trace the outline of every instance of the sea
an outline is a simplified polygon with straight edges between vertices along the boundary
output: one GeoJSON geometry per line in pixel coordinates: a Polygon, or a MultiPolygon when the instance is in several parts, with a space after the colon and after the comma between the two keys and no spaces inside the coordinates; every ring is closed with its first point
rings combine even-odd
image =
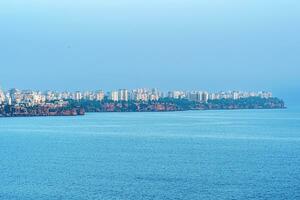
{"type": "Polygon", "coordinates": [[[225,200],[229,199],[280,200],[295,200],[300,199],[300,109],[296,107],[286,109],[272,110],[220,110],[172,112],[126,113],[88,113],[84,116],[68,117],[44,117],[0,118],[0,200],[6,200],[156,200],[193,200],[212,199],[225,200]]]}

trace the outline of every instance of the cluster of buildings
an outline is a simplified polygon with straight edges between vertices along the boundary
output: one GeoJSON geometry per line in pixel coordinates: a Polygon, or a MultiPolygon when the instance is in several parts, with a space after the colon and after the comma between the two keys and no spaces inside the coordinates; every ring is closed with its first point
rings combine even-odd
{"type": "Polygon", "coordinates": [[[23,90],[13,89],[6,91],[2,91],[0,88],[0,104],[6,104],[11,105],[20,104],[35,105],[44,104],[51,101],[62,101],[70,99],[75,100],[90,100],[101,101],[105,100],[120,101],[156,101],[163,98],[180,99],[186,99],[192,101],[203,102],[207,102],[208,100],[223,99],[236,99],[254,97],[268,98],[272,97],[272,93],[268,92],[247,92],[235,91],[221,92],[211,93],[204,91],[176,91],[162,92],[155,88],[151,89],[140,88],[131,90],[123,89],[115,90],[108,92],[104,92],[103,90],[93,91],[88,91],[80,92],[82,91],[70,92],[63,92],[47,91],[45,92],[29,90],[23,90]]]}

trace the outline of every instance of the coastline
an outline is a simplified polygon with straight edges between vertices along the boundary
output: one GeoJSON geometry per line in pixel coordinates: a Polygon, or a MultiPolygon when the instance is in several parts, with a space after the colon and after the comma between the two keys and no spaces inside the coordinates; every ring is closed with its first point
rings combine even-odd
{"type": "Polygon", "coordinates": [[[196,102],[184,100],[185,99],[175,100],[166,99],[159,101],[138,102],[136,101],[121,102],[105,101],[74,101],[70,100],[64,105],[58,105],[57,102],[51,102],[46,105],[30,106],[20,105],[0,106],[0,117],[40,117],[63,116],[81,116],[86,114],[84,113],[109,113],[116,112],[114,113],[123,112],[169,112],[192,111],[221,110],[246,110],[279,109],[287,109],[284,103],[284,101],[277,98],[261,99],[263,98],[247,98],[249,99],[237,100],[216,100],[205,102],[196,102]]]}

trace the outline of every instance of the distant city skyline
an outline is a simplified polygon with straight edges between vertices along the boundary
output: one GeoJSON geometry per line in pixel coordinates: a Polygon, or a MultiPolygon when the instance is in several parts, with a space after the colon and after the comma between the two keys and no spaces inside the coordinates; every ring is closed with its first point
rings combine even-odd
{"type": "Polygon", "coordinates": [[[300,97],[300,57],[300,29],[297,25],[300,20],[300,1],[261,1],[257,0],[247,1],[230,0],[226,1],[194,0],[183,1],[177,0],[165,0],[141,1],[135,0],[111,1],[81,0],[77,1],[63,0],[25,1],[11,0],[0,2],[1,45],[0,50],[0,85],[4,88],[14,88],[43,90],[45,88],[62,91],[67,90],[95,90],[99,88],[113,89],[120,88],[156,87],[165,90],[185,89],[189,90],[204,89],[211,91],[231,90],[254,91],[264,90],[271,91],[277,96],[296,102],[300,97]]]}
{"type": "Polygon", "coordinates": [[[201,91],[175,90],[166,92],[162,91],[157,88],[152,88],[120,89],[109,91],[105,91],[101,89],[94,91],[89,90],[87,91],[64,91],[62,92],[45,90],[47,91],[21,90],[15,88],[8,90],[0,90],[0,105],[6,104],[10,105],[19,104],[25,104],[30,106],[43,104],[47,103],[51,101],[63,101],[71,99],[78,101],[81,100],[104,101],[102,100],[123,101],[157,101],[160,99],[168,98],[175,99],[186,99],[190,101],[203,102],[207,102],[208,100],[229,99],[234,99],[234,100],[247,98],[251,97],[270,98],[273,96],[271,92],[262,91],[258,92],[232,91],[225,91],[215,92],[201,91]]]}
{"type": "Polygon", "coordinates": [[[286,108],[283,100],[273,96],[271,92],[262,91],[258,92],[228,91],[218,92],[196,91],[183,91],[177,90],[173,91],[163,92],[156,88],[149,89],[145,88],[139,88],[130,90],[126,89],[121,89],[109,91],[100,90],[94,91],[78,91],[74,92],[66,91],[62,92],[50,91],[19,90],[14,88],[6,91],[0,90],[0,117],[35,116],[72,116],[83,115],[87,112],[151,112],[174,111],[201,110],[248,109],[281,109],[286,108]]]}
{"type": "Polygon", "coordinates": [[[156,89],[165,94],[167,94],[172,91],[194,92],[207,92],[211,93],[234,92],[252,92],[256,93],[261,92],[270,92],[275,96],[283,99],[286,101],[290,102],[295,103],[298,98],[297,95],[297,91],[294,91],[296,95],[292,96],[293,95],[289,96],[291,93],[289,90],[288,93],[282,93],[265,89],[256,90],[252,89],[248,90],[230,89],[212,90],[201,88],[193,87],[196,89],[189,89],[177,88],[173,87],[172,89],[164,89],[156,87],[148,87],[126,88],[124,87],[108,89],[110,88],[92,87],[96,89],[63,89],[65,90],[59,89],[55,89],[43,88],[39,89],[33,88],[18,88],[14,87],[6,88],[0,85],[0,90],[8,92],[9,90],[16,89],[22,91],[32,91],[45,93],[45,92],[49,91],[57,93],[69,92],[70,93],[82,92],[82,93],[86,92],[90,92],[103,91],[107,96],[110,92],[115,91],[117,91],[123,89],[130,91],[132,91],[142,89],[149,90],[156,89]]]}
{"type": "Polygon", "coordinates": [[[208,88],[194,87],[194,89],[182,88],[174,88],[176,87],[164,89],[159,87],[141,87],[129,88],[125,87],[113,88],[106,88],[94,86],[93,88],[85,89],[63,89],[43,88],[38,88],[40,87],[32,88],[12,87],[2,87],[4,86],[0,85],[0,91],[7,91],[17,89],[15,90],[26,91],[36,91],[45,92],[49,91],[58,92],[66,92],[66,91],[70,92],[74,92],[81,91],[79,92],[89,91],[96,91],[100,90],[107,91],[111,91],[123,89],[130,90],[144,89],[149,90],[154,89],[158,89],[163,92],[176,91],[176,90],[183,91],[200,91],[219,92],[238,91],[257,91],[255,92],[262,91],[271,91],[269,90],[264,89],[258,90],[241,90],[232,88],[230,89],[212,90],[206,89],[208,88]]]}

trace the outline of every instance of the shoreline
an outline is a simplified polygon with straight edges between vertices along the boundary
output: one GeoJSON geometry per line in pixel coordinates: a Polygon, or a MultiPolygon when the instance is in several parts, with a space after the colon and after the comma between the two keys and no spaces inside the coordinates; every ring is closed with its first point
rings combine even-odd
{"type": "Polygon", "coordinates": [[[67,100],[62,104],[56,101],[48,102],[44,105],[38,105],[30,106],[25,104],[5,105],[0,106],[0,117],[17,117],[56,116],[78,116],[85,115],[85,113],[103,113],[110,112],[108,113],[117,112],[168,112],[191,111],[220,110],[232,110],[275,109],[286,109],[284,101],[277,98],[270,98],[266,99],[262,98],[247,98],[245,99],[240,99],[236,100],[232,99],[210,100],[206,102],[189,101],[185,99],[163,99],[159,101],[103,101],[83,100],[77,101],[71,100],[67,100]]]}
{"type": "Polygon", "coordinates": [[[179,112],[198,111],[232,111],[251,110],[285,110],[289,108],[285,107],[283,108],[244,108],[224,109],[200,109],[180,110],[170,110],[160,111],[162,110],[154,111],[109,111],[89,112],[85,112],[84,114],[68,115],[64,114],[50,115],[15,115],[11,116],[5,115],[7,116],[0,115],[0,118],[24,118],[29,117],[27,118],[42,117],[76,117],[85,116],[86,114],[95,113],[168,113],[179,112]]]}

